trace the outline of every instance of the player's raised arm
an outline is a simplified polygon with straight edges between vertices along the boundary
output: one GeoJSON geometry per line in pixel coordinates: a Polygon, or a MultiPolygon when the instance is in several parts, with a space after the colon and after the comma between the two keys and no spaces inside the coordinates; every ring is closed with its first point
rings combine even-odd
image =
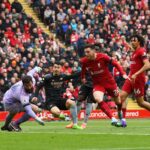
{"type": "Polygon", "coordinates": [[[41,68],[37,66],[35,67],[26,74],[29,75],[33,77],[34,76],[34,72],[35,74],[37,71],[37,73],[41,72],[42,68],[41,68]]]}
{"type": "Polygon", "coordinates": [[[40,73],[42,70],[42,68],[41,68],[37,66],[35,67],[28,72],[27,75],[31,76],[32,78],[33,83],[35,86],[35,82],[36,82],[34,78],[34,74],[36,73],[40,73]]]}

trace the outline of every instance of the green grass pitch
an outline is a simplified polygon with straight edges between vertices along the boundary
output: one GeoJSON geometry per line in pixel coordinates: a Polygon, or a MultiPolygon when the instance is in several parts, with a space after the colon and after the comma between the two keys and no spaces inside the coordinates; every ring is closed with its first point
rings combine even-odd
{"type": "MultiPolygon", "coordinates": [[[[34,122],[29,122],[22,124],[23,131],[18,133],[12,132],[4,132],[0,131],[0,150],[150,150],[150,119],[128,119],[128,128],[120,128],[114,127],[110,125],[110,120],[89,120],[87,128],[83,130],[79,130],[67,129],[64,127],[70,122],[47,122],[45,126],[41,126],[34,122]]],[[[3,123],[0,123],[1,127],[3,123]]],[[[81,124],[81,122],[78,123],[81,124]]]]}

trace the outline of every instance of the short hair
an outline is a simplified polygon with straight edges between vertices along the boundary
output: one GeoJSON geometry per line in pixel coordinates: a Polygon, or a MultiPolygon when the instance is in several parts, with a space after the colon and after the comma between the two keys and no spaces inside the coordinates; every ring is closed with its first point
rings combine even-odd
{"type": "Polygon", "coordinates": [[[145,43],[145,41],[143,37],[141,35],[135,34],[136,35],[132,35],[130,39],[131,40],[133,38],[137,38],[140,44],[140,46],[142,46],[143,47],[145,43]]]}
{"type": "Polygon", "coordinates": [[[84,49],[89,48],[94,49],[94,44],[85,43],[87,44],[84,45],[84,49]]]}
{"type": "Polygon", "coordinates": [[[53,63],[53,67],[55,65],[60,65],[62,64],[58,61],[57,61],[53,63]]]}
{"type": "Polygon", "coordinates": [[[32,79],[32,77],[28,75],[26,75],[22,77],[22,80],[23,84],[27,84],[31,82],[33,82],[32,79]]]}

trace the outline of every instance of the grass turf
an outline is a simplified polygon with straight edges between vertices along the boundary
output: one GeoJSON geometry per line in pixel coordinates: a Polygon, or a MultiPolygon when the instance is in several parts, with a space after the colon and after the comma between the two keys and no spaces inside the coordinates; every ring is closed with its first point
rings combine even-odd
{"type": "MultiPolygon", "coordinates": [[[[18,133],[12,132],[8,132],[0,131],[0,150],[150,150],[150,144],[149,140],[150,134],[150,120],[146,119],[129,119],[127,128],[120,128],[114,127],[110,125],[110,120],[90,120],[86,129],[80,130],[66,129],[65,126],[70,122],[47,122],[45,126],[41,126],[34,122],[29,122],[22,124],[23,131],[18,133]]],[[[4,123],[0,123],[1,126],[4,123]]]]}

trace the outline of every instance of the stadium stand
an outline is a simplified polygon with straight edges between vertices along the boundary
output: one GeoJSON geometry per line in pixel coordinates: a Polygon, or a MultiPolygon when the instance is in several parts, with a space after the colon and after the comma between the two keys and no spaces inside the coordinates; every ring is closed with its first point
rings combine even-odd
{"type": "MultiPolygon", "coordinates": [[[[38,65],[43,68],[48,69],[46,72],[50,71],[52,63],[58,60],[62,63],[62,67],[68,75],[71,68],[74,72],[80,67],[78,63],[79,56],[83,56],[83,47],[85,42],[96,43],[100,45],[100,50],[116,58],[128,73],[128,71],[130,56],[129,48],[126,43],[129,39],[130,35],[136,32],[143,35],[146,40],[146,47],[149,56],[150,48],[150,20],[149,15],[150,13],[148,1],[144,0],[140,1],[136,0],[131,1],[131,0],[114,1],[106,0],[78,0],[80,1],[72,0],[61,1],[55,0],[42,0],[38,1],[34,0],[28,0],[28,4],[23,0],[11,0],[10,2],[7,0],[0,0],[0,67],[0,87],[1,95],[13,84],[20,79],[23,74],[24,74],[36,65],[38,65]],[[45,23],[46,27],[38,20],[38,17],[45,23]],[[55,39],[55,35],[62,43],[55,39]],[[66,48],[62,45],[67,44],[66,48]],[[46,29],[49,28],[50,32],[46,29]]],[[[148,81],[150,80],[149,74],[147,75],[148,81]]],[[[130,105],[134,103],[129,99],[130,105]]],[[[119,78],[118,83],[123,82],[119,78]]]]}

